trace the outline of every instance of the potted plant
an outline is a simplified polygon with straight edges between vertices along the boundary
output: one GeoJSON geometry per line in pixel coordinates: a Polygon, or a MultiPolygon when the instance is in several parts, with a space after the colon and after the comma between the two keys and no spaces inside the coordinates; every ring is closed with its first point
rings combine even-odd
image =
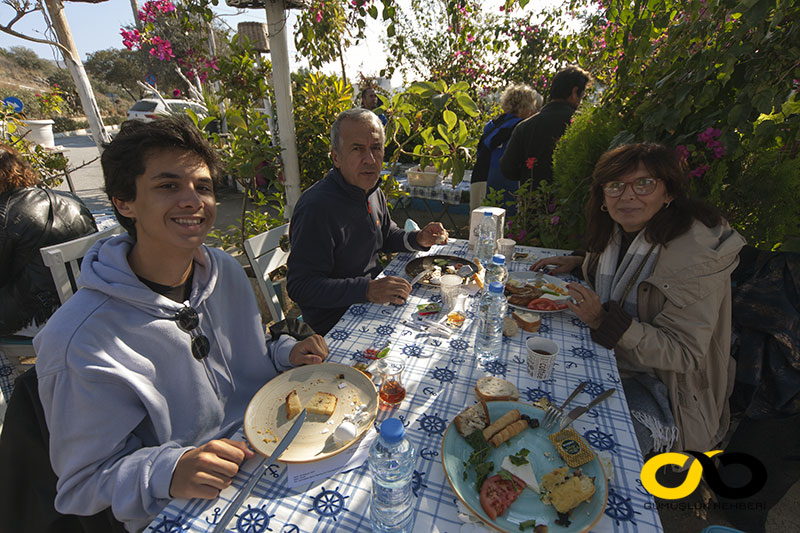
{"type": "Polygon", "coordinates": [[[61,105],[64,103],[63,92],[57,84],[53,84],[48,92],[35,94],[39,113],[40,119],[29,119],[23,120],[25,128],[28,132],[26,136],[27,140],[47,148],[52,148],[55,146],[52,126],[53,128],[54,121],[48,117],[62,114],[61,105]]]}

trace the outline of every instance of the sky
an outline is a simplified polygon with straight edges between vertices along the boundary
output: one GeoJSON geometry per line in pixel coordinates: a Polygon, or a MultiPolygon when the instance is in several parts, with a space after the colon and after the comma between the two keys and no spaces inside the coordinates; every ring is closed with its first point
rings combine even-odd
{"type": "MultiPolygon", "coordinates": [[[[98,50],[123,47],[119,28],[135,23],[130,0],[109,0],[98,4],[64,2],[66,16],[81,58],[85,60],[87,54],[98,50]]],[[[379,36],[383,31],[376,23],[367,26],[367,40],[346,50],[345,61],[349,77],[355,77],[359,71],[368,76],[376,76],[384,66],[386,55],[379,36]]],[[[213,9],[235,31],[238,23],[247,21],[266,22],[266,14],[264,9],[239,10],[225,6],[225,0],[220,0],[219,5],[213,9]]],[[[32,49],[41,57],[48,59],[60,59],[60,54],[50,46],[27,41],[0,31],[0,47],[8,49],[14,46],[21,46],[32,49]]],[[[27,15],[13,26],[13,30],[43,39],[46,26],[42,14],[37,12],[27,15]]],[[[295,60],[296,51],[292,34],[288,36],[290,62],[293,70],[302,65],[295,60]]],[[[0,7],[0,21],[5,26],[13,15],[13,10],[3,3],[0,7]]],[[[327,66],[323,70],[330,73],[340,72],[340,68],[336,62],[327,66]]],[[[297,11],[291,10],[290,21],[293,26],[297,11]]],[[[144,4],[143,0],[138,0],[139,8],[144,4]]]]}

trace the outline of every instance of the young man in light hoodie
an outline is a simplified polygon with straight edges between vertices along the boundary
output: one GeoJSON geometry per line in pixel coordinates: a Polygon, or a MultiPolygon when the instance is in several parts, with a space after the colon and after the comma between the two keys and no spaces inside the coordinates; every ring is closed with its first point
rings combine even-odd
{"type": "Polygon", "coordinates": [[[245,443],[228,439],[241,424],[248,402],[261,386],[280,372],[295,366],[321,362],[329,352],[323,339],[316,335],[299,342],[286,335],[267,342],[252,288],[238,262],[222,251],[202,245],[216,217],[214,184],[222,169],[215,151],[190,122],[171,117],[148,123],[126,122],[102,155],[106,189],[118,219],[128,233],[100,241],[88,252],[82,264],[81,289],[56,312],[35,340],[39,392],[50,434],[50,459],[58,480],[55,508],[63,514],[91,515],[109,507],[129,531],[141,531],[172,498],[214,498],[231,483],[242,461],[255,455],[245,443]]]}

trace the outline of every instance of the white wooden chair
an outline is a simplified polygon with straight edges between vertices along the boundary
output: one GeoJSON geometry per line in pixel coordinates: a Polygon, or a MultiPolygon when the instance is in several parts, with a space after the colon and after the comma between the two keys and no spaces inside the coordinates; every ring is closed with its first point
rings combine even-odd
{"type": "Polygon", "coordinates": [[[122,233],[124,229],[118,224],[101,231],[70,241],[42,248],[40,250],[44,264],[49,267],[62,305],[74,294],[77,289],[77,280],[80,273],[80,264],[87,251],[99,240],[114,235],[122,233]]]}
{"type": "Polygon", "coordinates": [[[246,240],[244,244],[246,254],[249,262],[253,269],[259,287],[263,295],[272,318],[275,322],[282,321],[285,317],[281,302],[274,287],[279,287],[280,283],[271,281],[268,276],[277,269],[286,265],[289,256],[288,243],[289,223],[269,230],[246,240]]]}
{"type": "MultiPolygon", "coordinates": [[[[76,281],[80,272],[80,262],[87,251],[98,240],[124,231],[122,227],[118,224],[100,232],[95,233],[73,240],[39,249],[44,263],[50,269],[61,304],[65,302],[77,289],[76,281]]],[[[0,337],[0,349],[9,361],[22,373],[35,359],[35,352],[30,338],[26,337],[12,336],[8,337],[0,337]]]]}

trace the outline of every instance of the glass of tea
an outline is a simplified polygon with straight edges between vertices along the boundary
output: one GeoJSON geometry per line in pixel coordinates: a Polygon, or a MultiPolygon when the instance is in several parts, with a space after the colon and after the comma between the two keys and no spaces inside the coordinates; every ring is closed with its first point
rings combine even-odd
{"type": "Polygon", "coordinates": [[[402,402],[406,394],[406,390],[402,382],[402,373],[406,364],[402,358],[391,356],[380,360],[377,367],[381,377],[381,383],[379,389],[379,393],[380,403],[387,406],[395,406],[402,402]]]}

